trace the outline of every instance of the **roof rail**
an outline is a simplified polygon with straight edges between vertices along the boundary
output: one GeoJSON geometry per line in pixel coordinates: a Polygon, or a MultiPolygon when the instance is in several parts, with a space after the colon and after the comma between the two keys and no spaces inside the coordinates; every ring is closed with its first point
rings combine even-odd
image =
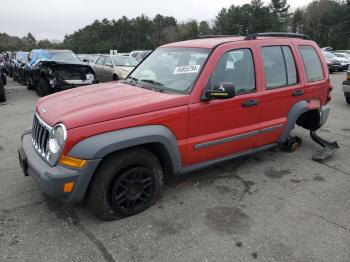
{"type": "Polygon", "coordinates": [[[246,40],[256,40],[258,36],[275,37],[280,37],[295,38],[306,39],[306,40],[310,39],[309,37],[303,34],[294,33],[282,32],[265,32],[263,33],[254,33],[249,35],[244,38],[246,40]]]}
{"type": "Polygon", "coordinates": [[[213,38],[217,38],[232,37],[237,37],[237,35],[200,35],[198,36],[194,39],[198,39],[213,38]]]}

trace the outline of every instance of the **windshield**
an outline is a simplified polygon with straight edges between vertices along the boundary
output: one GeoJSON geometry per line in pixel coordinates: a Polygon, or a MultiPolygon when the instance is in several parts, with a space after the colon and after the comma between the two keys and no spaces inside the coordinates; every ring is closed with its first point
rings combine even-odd
{"type": "Polygon", "coordinates": [[[49,52],[48,55],[48,59],[54,60],[57,61],[61,61],[76,62],[80,62],[80,60],[73,52],[65,51],[59,51],[55,52],[49,52]]]}
{"type": "Polygon", "coordinates": [[[138,63],[135,58],[127,56],[114,56],[113,59],[116,66],[134,67],[138,64],[138,63]]]}
{"type": "Polygon", "coordinates": [[[211,49],[197,48],[168,48],[158,48],[139,65],[127,79],[143,81],[149,84],[153,83],[157,87],[166,90],[179,93],[188,93],[191,89],[205,62],[211,49]]]}

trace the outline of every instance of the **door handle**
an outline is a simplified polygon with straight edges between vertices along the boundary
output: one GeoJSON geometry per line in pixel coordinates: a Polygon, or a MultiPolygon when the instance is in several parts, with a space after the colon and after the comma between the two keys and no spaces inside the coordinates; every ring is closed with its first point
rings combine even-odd
{"type": "Polygon", "coordinates": [[[304,91],[302,90],[297,90],[292,92],[292,96],[296,97],[299,96],[303,95],[304,93],[304,91]]]}
{"type": "Polygon", "coordinates": [[[258,105],[259,101],[260,100],[254,99],[252,100],[247,100],[242,103],[242,106],[245,107],[249,107],[258,105]]]}

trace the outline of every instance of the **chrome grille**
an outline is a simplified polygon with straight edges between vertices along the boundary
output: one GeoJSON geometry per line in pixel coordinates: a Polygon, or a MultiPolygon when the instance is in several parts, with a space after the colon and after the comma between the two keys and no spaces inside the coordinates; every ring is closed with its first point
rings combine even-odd
{"type": "Polygon", "coordinates": [[[49,157],[48,152],[48,145],[49,135],[52,128],[45,123],[44,122],[39,116],[35,115],[33,122],[32,131],[32,142],[34,147],[41,157],[42,157],[47,160],[48,160],[49,157]]]}

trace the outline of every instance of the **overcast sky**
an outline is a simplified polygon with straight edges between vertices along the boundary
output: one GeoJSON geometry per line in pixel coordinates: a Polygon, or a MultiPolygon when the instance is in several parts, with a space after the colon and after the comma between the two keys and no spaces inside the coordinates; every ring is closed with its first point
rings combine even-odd
{"type": "MultiPolygon", "coordinates": [[[[143,14],[152,17],[159,13],[163,15],[173,16],[179,21],[185,21],[189,19],[206,20],[213,20],[222,7],[228,7],[233,4],[238,5],[249,3],[251,0],[1,0],[0,25],[0,32],[5,32],[10,35],[25,36],[28,32],[32,32],[37,39],[55,39],[62,40],[65,34],[69,34],[91,23],[96,19],[100,20],[104,18],[113,19],[118,19],[124,15],[130,18],[143,14]]],[[[288,0],[293,9],[297,7],[304,6],[313,0],[288,0]]]]}

